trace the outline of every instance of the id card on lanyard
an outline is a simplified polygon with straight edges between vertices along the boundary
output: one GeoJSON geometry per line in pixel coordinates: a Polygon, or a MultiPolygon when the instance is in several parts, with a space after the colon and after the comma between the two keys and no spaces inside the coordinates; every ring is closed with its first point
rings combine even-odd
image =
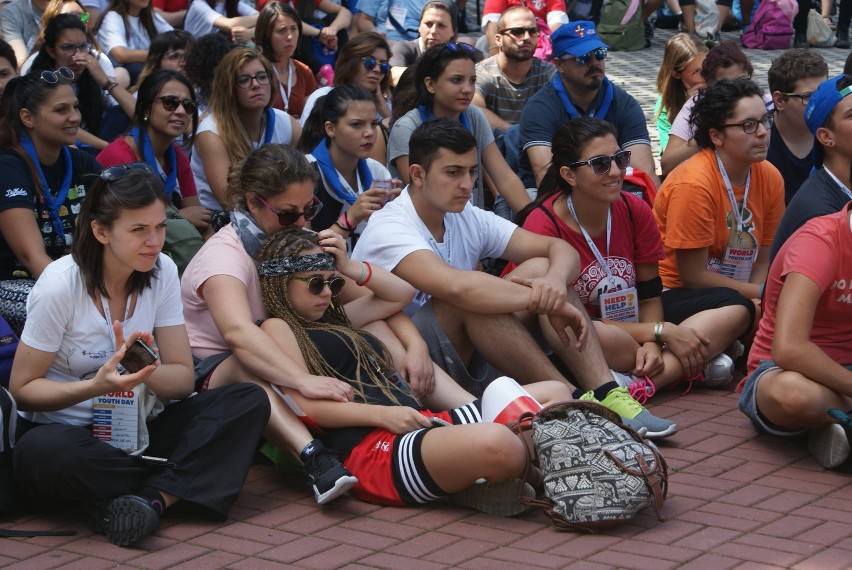
{"type": "MultiPolygon", "coordinates": [[[[742,206],[738,207],[731,183],[720,157],[715,153],[719,170],[725,186],[732,209],[731,231],[718,272],[727,277],[743,282],[748,282],[758,253],[758,246],[755,236],[749,231],[745,224],[745,217],[748,212],[747,203],[750,186],[750,169],[747,176],[742,201],[742,206]]],[[[749,224],[752,229],[754,224],[749,224]]]]}
{"type": "Polygon", "coordinates": [[[606,239],[607,246],[606,258],[601,253],[590,236],[580,223],[575,211],[570,194],[566,200],[569,211],[576,222],[589,248],[606,276],[608,286],[606,292],[600,292],[598,297],[600,305],[601,317],[605,319],[624,322],[639,322],[638,297],[635,287],[623,288],[617,284],[616,280],[610,269],[606,260],[609,256],[611,232],[611,208],[607,214],[606,239]]]}

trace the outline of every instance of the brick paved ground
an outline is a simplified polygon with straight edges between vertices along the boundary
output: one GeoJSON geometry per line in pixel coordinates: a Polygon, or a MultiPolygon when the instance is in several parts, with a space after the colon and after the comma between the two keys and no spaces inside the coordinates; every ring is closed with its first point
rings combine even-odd
{"type": "MultiPolygon", "coordinates": [[[[131,550],[115,547],[70,518],[25,515],[0,521],[6,528],[77,529],[76,537],[16,539],[0,539],[0,568],[93,570],[121,565],[140,568],[207,568],[262,569],[287,567],[310,568],[459,568],[480,569],[519,568],[739,569],[794,568],[798,570],[826,570],[852,567],[852,483],[848,467],[838,472],[824,472],[809,456],[803,441],[783,441],[756,436],[736,407],[737,397],[731,391],[694,391],[686,395],[666,393],[652,406],[656,414],[675,419],[682,430],[660,446],[671,467],[670,491],[663,524],[646,513],[618,529],[590,535],[556,532],[540,513],[532,512],[507,520],[447,505],[413,509],[385,508],[346,499],[318,509],[303,481],[286,479],[267,466],[255,466],[229,520],[222,524],[167,518],[157,533],[131,550]]],[[[653,83],[666,33],[647,51],[611,56],[609,75],[639,98],[650,119],[654,98],[653,83]]],[[[752,52],[758,82],[763,83],[773,52],[752,52]]],[[[835,74],[842,68],[847,51],[822,50],[835,74]]]]}

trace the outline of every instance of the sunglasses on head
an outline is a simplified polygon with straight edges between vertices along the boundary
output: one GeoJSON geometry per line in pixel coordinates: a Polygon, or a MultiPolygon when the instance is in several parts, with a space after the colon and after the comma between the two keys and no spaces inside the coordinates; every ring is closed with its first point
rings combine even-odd
{"type": "Polygon", "coordinates": [[[109,182],[120,180],[133,170],[137,170],[152,173],[154,172],[149,164],[140,162],[109,167],[104,169],[99,176],[102,180],[109,182]]]}
{"type": "Polygon", "coordinates": [[[180,104],[188,114],[193,114],[197,108],[197,103],[190,98],[182,98],[172,95],[165,96],[158,96],[157,99],[161,101],[164,109],[169,112],[175,111],[180,104]]]}
{"type": "Polygon", "coordinates": [[[613,161],[615,162],[619,169],[623,170],[630,165],[631,151],[626,151],[622,150],[611,156],[597,156],[585,161],[572,163],[568,165],[569,168],[574,169],[587,165],[591,167],[594,173],[598,175],[604,175],[609,172],[613,161]]]}
{"type": "Polygon", "coordinates": [[[310,221],[319,213],[323,206],[322,202],[315,196],[313,197],[312,204],[308,206],[302,211],[293,210],[285,211],[278,210],[271,206],[264,198],[255,193],[256,198],[269,210],[278,217],[279,224],[285,227],[293,225],[297,222],[300,217],[304,217],[305,221],[310,221]]]}
{"type": "Polygon", "coordinates": [[[391,67],[388,62],[380,62],[374,57],[363,56],[360,59],[363,64],[365,69],[369,71],[373,70],[378,64],[379,70],[382,74],[389,74],[391,67]]]}
{"type": "Polygon", "coordinates": [[[184,60],[185,56],[185,50],[173,50],[167,52],[163,55],[163,59],[171,62],[175,62],[184,60]]]}
{"type": "Polygon", "coordinates": [[[608,48],[599,48],[581,56],[568,56],[560,57],[559,60],[566,61],[573,60],[577,66],[584,67],[593,56],[598,61],[603,61],[607,59],[608,52],[608,48]]]}
{"type": "Polygon", "coordinates": [[[271,78],[270,73],[264,72],[259,72],[253,76],[249,75],[241,75],[237,77],[236,82],[237,86],[242,89],[248,89],[251,87],[252,81],[256,81],[261,86],[270,84],[271,78]]]}
{"type": "Polygon", "coordinates": [[[540,32],[537,27],[532,27],[528,28],[524,27],[513,27],[498,31],[502,35],[509,35],[519,40],[524,38],[528,33],[531,38],[539,37],[540,32]]]}
{"type": "Polygon", "coordinates": [[[58,83],[61,81],[72,81],[75,79],[75,75],[73,71],[66,67],[60,67],[54,71],[46,70],[41,71],[39,77],[41,81],[53,85],[58,83]]]}
{"type": "Polygon", "coordinates": [[[466,43],[458,42],[449,42],[444,45],[444,49],[448,50],[454,54],[465,53],[472,54],[477,50],[471,45],[466,43]]]}
{"type": "Polygon", "coordinates": [[[324,279],[320,276],[306,277],[291,275],[290,278],[291,279],[308,283],[308,291],[314,295],[321,295],[327,284],[331,292],[332,296],[337,296],[341,291],[345,284],[345,279],[336,276],[329,279],[324,279]]]}

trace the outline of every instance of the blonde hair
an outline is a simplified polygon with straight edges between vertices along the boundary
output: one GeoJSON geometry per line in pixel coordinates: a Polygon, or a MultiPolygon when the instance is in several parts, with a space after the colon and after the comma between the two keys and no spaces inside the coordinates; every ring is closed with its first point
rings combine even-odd
{"type": "Polygon", "coordinates": [[[670,123],[685,104],[687,97],[687,91],[682,80],[673,76],[673,74],[682,72],[693,59],[700,54],[709,52],[706,45],[691,35],[684,33],[678,33],[670,38],[666,43],[663,58],[656,80],[656,87],[661,96],[661,104],[654,118],[658,118],[664,110],[670,123]]]}
{"type": "MultiPolygon", "coordinates": [[[[237,47],[228,52],[222,59],[215,72],[209,102],[209,111],[215,119],[218,133],[227,151],[231,165],[244,161],[252,150],[252,141],[239,116],[236,95],[236,80],[241,67],[254,60],[260,61],[264,69],[270,76],[274,77],[271,63],[256,50],[244,47],[237,47]]],[[[266,87],[271,93],[265,109],[271,108],[274,101],[273,84],[271,80],[266,87]]]]}
{"type": "MultiPolygon", "coordinates": [[[[271,277],[260,275],[260,286],[263,303],[270,316],[284,321],[292,331],[310,373],[314,375],[335,377],[352,385],[357,401],[368,402],[365,388],[374,386],[394,404],[401,406],[399,396],[413,397],[391,382],[388,377],[395,369],[385,344],[369,333],[353,329],[338,298],[334,298],[323,316],[317,321],[306,320],[296,313],[287,294],[290,276],[286,274],[271,277]],[[310,330],[323,331],[337,337],[350,349],[356,364],[355,378],[345,378],[326,361],[308,334],[310,330]],[[373,345],[379,346],[378,352],[373,345]]],[[[298,227],[289,227],[269,237],[262,246],[256,258],[258,263],[283,257],[295,256],[318,249],[317,233],[298,227]]]]}

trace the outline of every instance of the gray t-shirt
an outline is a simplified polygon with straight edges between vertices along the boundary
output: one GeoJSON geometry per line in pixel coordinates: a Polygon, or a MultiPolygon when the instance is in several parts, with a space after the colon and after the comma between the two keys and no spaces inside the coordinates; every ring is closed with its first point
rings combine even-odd
{"type": "MultiPolygon", "coordinates": [[[[387,146],[388,168],[393,177],[399,177],[399,172],[394,163],[397,158],[409,156],[409,140],[413,132],[422,122],[419,110],[415,108],[407,113],[393,124],[387,146]]],[[[483,112],[477,107],[471,105],[465,113],[471,127],[471,131],[476,140],[477,152],[477,163],[481,169],[482,159],[482,153],[489,145],[494,143],[493,133],[483,112]]],[[[483,177],[480,171],[477,177],[472,198],[473,205],[484,209],[484,196],[483,177]]]]}
{"type": "Polygon", "coordinates": [[[31,0],[14,0],[0,11],[0,34],[6,42],[17,39],[23,41],[26,46],[28,52],[32,50],[40,29],[43,12],[32,5],[31,0]]]}
{"type": "Polygon", "coordinates": [[[508,80],[499,69],[496,54],[476,64],[476,92],[484,98],[486,108],[493,112],[506,122],[516,124],[520,122],[521,114],[525,104],[541,87],[549,82],[555,70],[554,65],[537,58],[532,58],[532,65],[524,82],[520,84],[515,84],[508,80]]]}

